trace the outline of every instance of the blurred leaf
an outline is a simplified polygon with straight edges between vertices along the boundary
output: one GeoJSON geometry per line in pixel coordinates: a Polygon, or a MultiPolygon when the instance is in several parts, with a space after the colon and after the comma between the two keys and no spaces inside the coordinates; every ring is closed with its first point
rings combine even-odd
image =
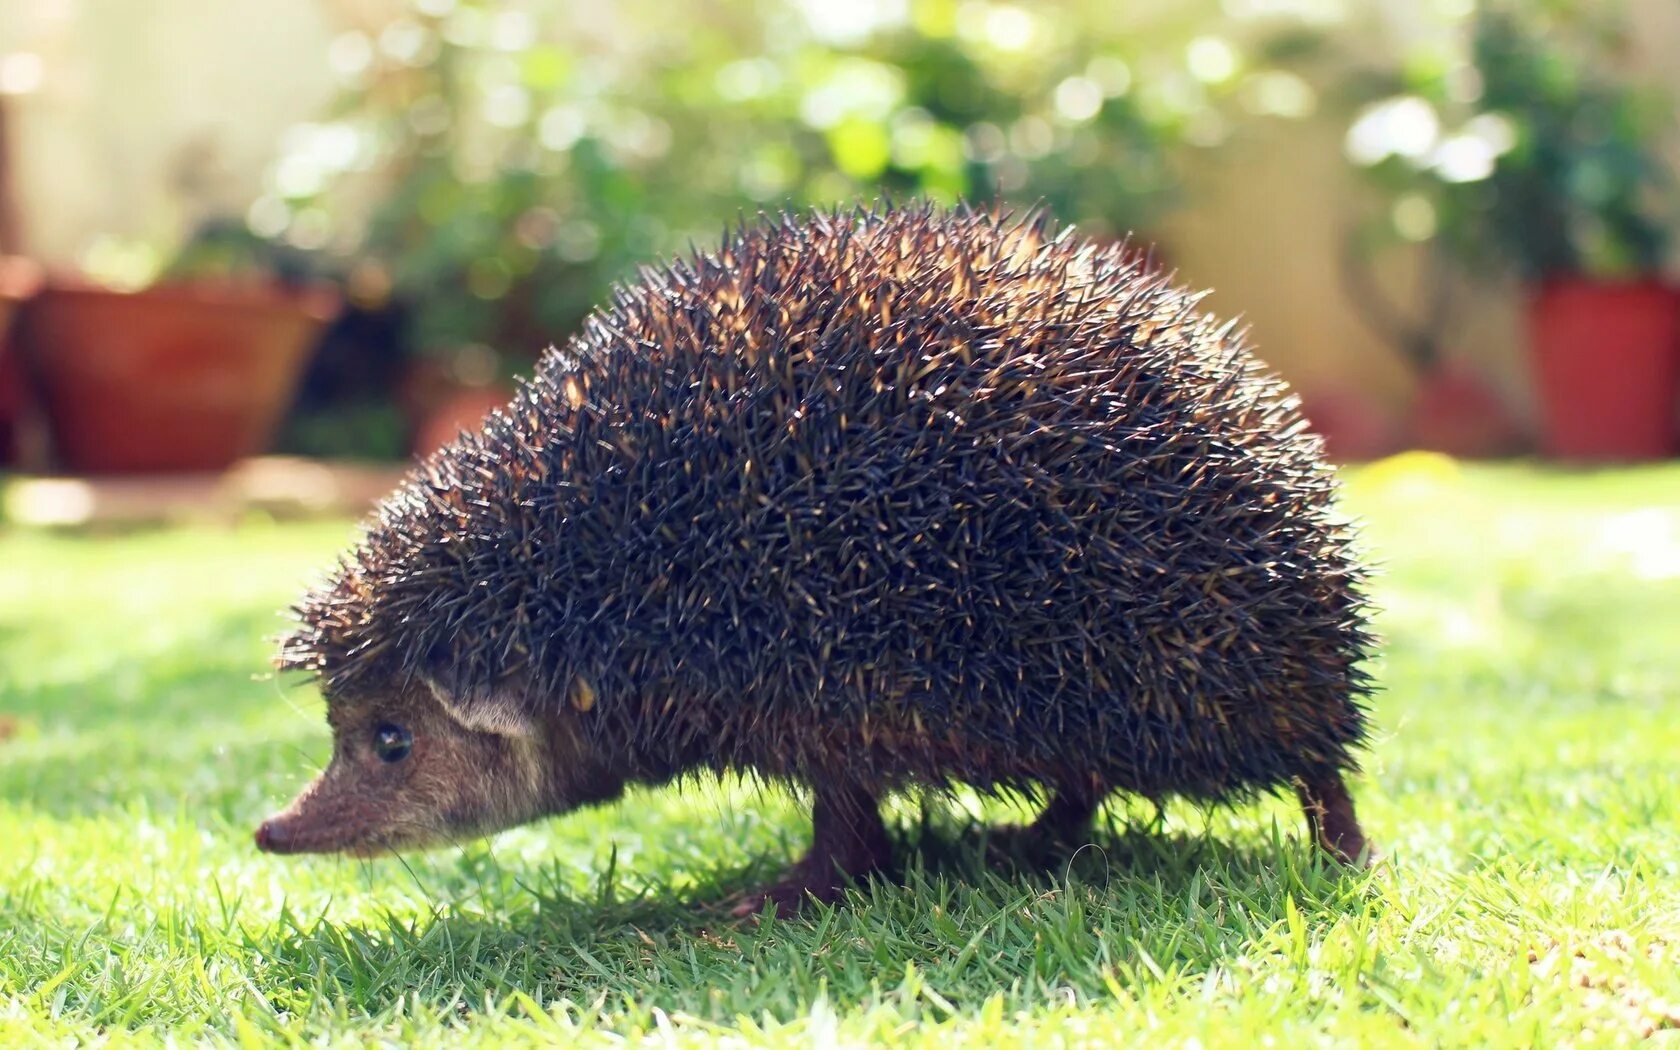
{"type": "Polygon", "coordinates": [[[544,92],[558,88],[565,82],[571,68],[570,56],[558,47],[540,44],[524,54],[521,59],[521,73],[524,84],[534,92],[544,92]]]}
{"type": "Polygon", "coordinates": [[[941,0],[916,0],[900,18],[889,7],[847,9],[845,23],[793,0],[725,0],[694,9],[651,0],[621,0],[608,33],[593,12],[561,0],[529,0],[514,11],[490,0],[456,0],[445,15],[417,14],[435,36],[436,53],[417,66],[377,54],[366,76],[333,104],[332,113],[377,147],[370,170],[326,172],[318,191],[286,201],[292,217],[307,211],[346,237],[343,253],[379,259],[412,312],[412,339],[417,352],[449,354],[457,346],[482,343],[529,355],[562,338],[635,267],[695,240],[706,247],[735,215],[768,207],[845,203],[886,193],[902,198],[1040,201],[1099,237],[1147,227],[1176,200],[1175,154],[1181,135],[1202,115],[1234,101],[1238,82],[1198,85],[1173,61],[1198,37],[1240,37],[1173,12],[1119,18],[1104,4],[1074,3],[1005,10],[941,0]],[[1096,117],[1071,128],[1055,114],[1055,89],[1071,77],[1089,77],[1095,61],[1126,70],[1125,86],[1104,98],[1096,117]],[[1035,47],[1011,50],[993,37],[1018,22],[1031,27],[1035,47]],[[542,208],[542,236],[524,219],[542,208]],[[1140,107],[1162,100],[1148,120],[1140,107]]]}
{"type": "MultiPolygon", "coordinates": [[[[1493,170],[1484,178],[1461,178],[1438,152],[1404,164],[1387,160],[1361,169],[1390,209],[1401,197],[1428,200],[1438,218],[1434,240],[1476,274],[1510,269],[1530,278],[1562,272],[1611,277],[1651,273],[1659,269],[1680,215],[1675,179],[1656,152],[1674,117],[1662,99],[1627,84],[1618,74],[1619,22],[1599,6],[1568,0],[1523,4],[1487,0],[1476,10],[1466,48],[1456,55],[1443,41],[1432,41],[1403,56],[1396,66],[1407,89],[1430,101],[1443,116],[1444,141],[1480,125],[1510,129],[1509,149],[1496,149],[1493,170]]],[[[1344,97],[1357,107],[1382,96],[1394,69],[1358,69],[1344,79],[1344,97]]]]}

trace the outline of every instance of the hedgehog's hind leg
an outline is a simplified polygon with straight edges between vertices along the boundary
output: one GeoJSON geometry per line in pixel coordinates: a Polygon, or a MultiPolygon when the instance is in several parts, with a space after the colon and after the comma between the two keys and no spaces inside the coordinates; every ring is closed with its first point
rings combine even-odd
{"type": "Polygon", "coordinates": [[[775,904],[780,915],[792,914],[813,898],[827,903],[839,899],[848,883],[891,866],[892,847],[879,813],[879,800],[874,793],[856,784],[817,786],[813,808],[813,837],[810,849],[776,884],[745,895],[731,911],[736,918],[759,914],[767,903],[775,904]]]}
{"type": "Polygon", "coordinates": [[[1358,821],[1350,795],[1340,773],[1332,772],[1307,778],[1296,777],[1294,783],[1308,821],[1310,831],[1319,847],[1332,857],[1344,863],[1357,865],[1370,862],[1372,854],[1358,821]]]}
{"type": "Polygon", "coordinates": [[[1088,839],[1093,820],[1102,800],[1102,793],[1083,788],[1071,788],[1065,786],[1057,789],[1034,822],[1026,830],[1027,835],[1040,842],[1057,845],[1068,845],[1088,839]]]}
{"type": "Polygon", "coordinates": [[[1074,848],[1090,842],[1092,822],[1106,792],[1091,787],[1062,784],[1054,788],[1038,817],[1030,825],[1010,825],[992,829],[987,836],[989,849],[995,859],[1039,861],[1059,860],[1074,848]]]}

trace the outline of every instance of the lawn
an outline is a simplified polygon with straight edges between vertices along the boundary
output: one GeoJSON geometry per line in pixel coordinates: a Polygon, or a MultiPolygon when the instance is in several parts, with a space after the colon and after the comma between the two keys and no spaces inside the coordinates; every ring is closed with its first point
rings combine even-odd
{"type": "Polygon", "coordinates": [[[1630,1040],[1680,1024],[1680,468],[1561,474],[1408,456],[1351,473],[1347,501],[1384,569],[1374,589],[1384,638],[1374,745],[1355,790],[1362,818],[1387,856],[1369,873],[1324,866],[1303,845],[1295,808],[1282,802],[1213,812],[1115,803],[1095,845],[1048,873],[987,866],[974,812],[898,802],[898,835],[915,843],[906,886],[871,884],[840,907],[785,921],[731,922],[711,905],[794,856],[808,831],[787,798],[736,787],[634,793],[623,802],[428,856],[372,861],[264,857],[251,846],[250,829],[325,759],[328,741],[314,692],[265,673],[279,608],[349,537],[347,522],[152,531],[103,538],[0,532],[0,1046],[80,1041],[547,1042],[764,1045],[1044,1045],[1104,1043],[1522,1045],[1630,1040]]]}

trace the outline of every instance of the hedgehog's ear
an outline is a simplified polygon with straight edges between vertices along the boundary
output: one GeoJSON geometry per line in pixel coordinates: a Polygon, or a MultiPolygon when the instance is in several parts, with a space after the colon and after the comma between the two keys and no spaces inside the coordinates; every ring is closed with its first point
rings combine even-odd
{"type": "Polygon", "coordinates": [[[500,683],[491,687],[457,692],[428,677],[423,680],[433,695],[449,715],[468,730],[512,737],[531,737],[538,733],[537,720],[532,714],[521,693],[509,683],[500,683]]]}

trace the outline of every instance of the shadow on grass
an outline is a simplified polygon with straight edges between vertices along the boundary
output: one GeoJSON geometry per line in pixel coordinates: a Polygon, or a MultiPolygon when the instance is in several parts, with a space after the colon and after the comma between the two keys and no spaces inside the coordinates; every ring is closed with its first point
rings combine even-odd
{"type": "MultiPolygon", "coordinates": [[[[814,906],[794,918],[729,919],[721,902],[773,876],[776,863],[704,872],[680,892],[670,886],[652,886],[633,900],[616,899],[607,889],[591,900],[567,895],[546,878],[524,888],[525,898],[449,906],[415,921],[388,916],[383,925],[346,925],[288,917],[253,946],[272,964],[262,980],[275,1006],[302,1013],[336,1002],[373,1015],[403,998],[465,1013],[518,991],[545,1005],[564,1000],[589,1010],[660,1008],[726,1024],[741,1016],[801,1016],[820,998],[840,1009],[882,1000],[926,1008],[920,989],[933,989],[939,1011],[976,1007],[997,992],[1020,1009],[1070,995],[1082,1000],[1111,996],[1115,987],[1180,980],[1187,991],[1206,973],[1298,920],[1311,930],[1369,910],[1370,875],[1322,861],[1305,843],[1276,837],[1264,846],[1234,845],[1201,836],[1159,836],[1138,828],[1108,829],[1052,873],[1015,866],[1001,870],[988,859],[984,829],[913,829],[903,881],[875,881],[854,889],[840,908],[814,906]]],[[[609,869],[600,885],[615,885],[609,869]]]]}

